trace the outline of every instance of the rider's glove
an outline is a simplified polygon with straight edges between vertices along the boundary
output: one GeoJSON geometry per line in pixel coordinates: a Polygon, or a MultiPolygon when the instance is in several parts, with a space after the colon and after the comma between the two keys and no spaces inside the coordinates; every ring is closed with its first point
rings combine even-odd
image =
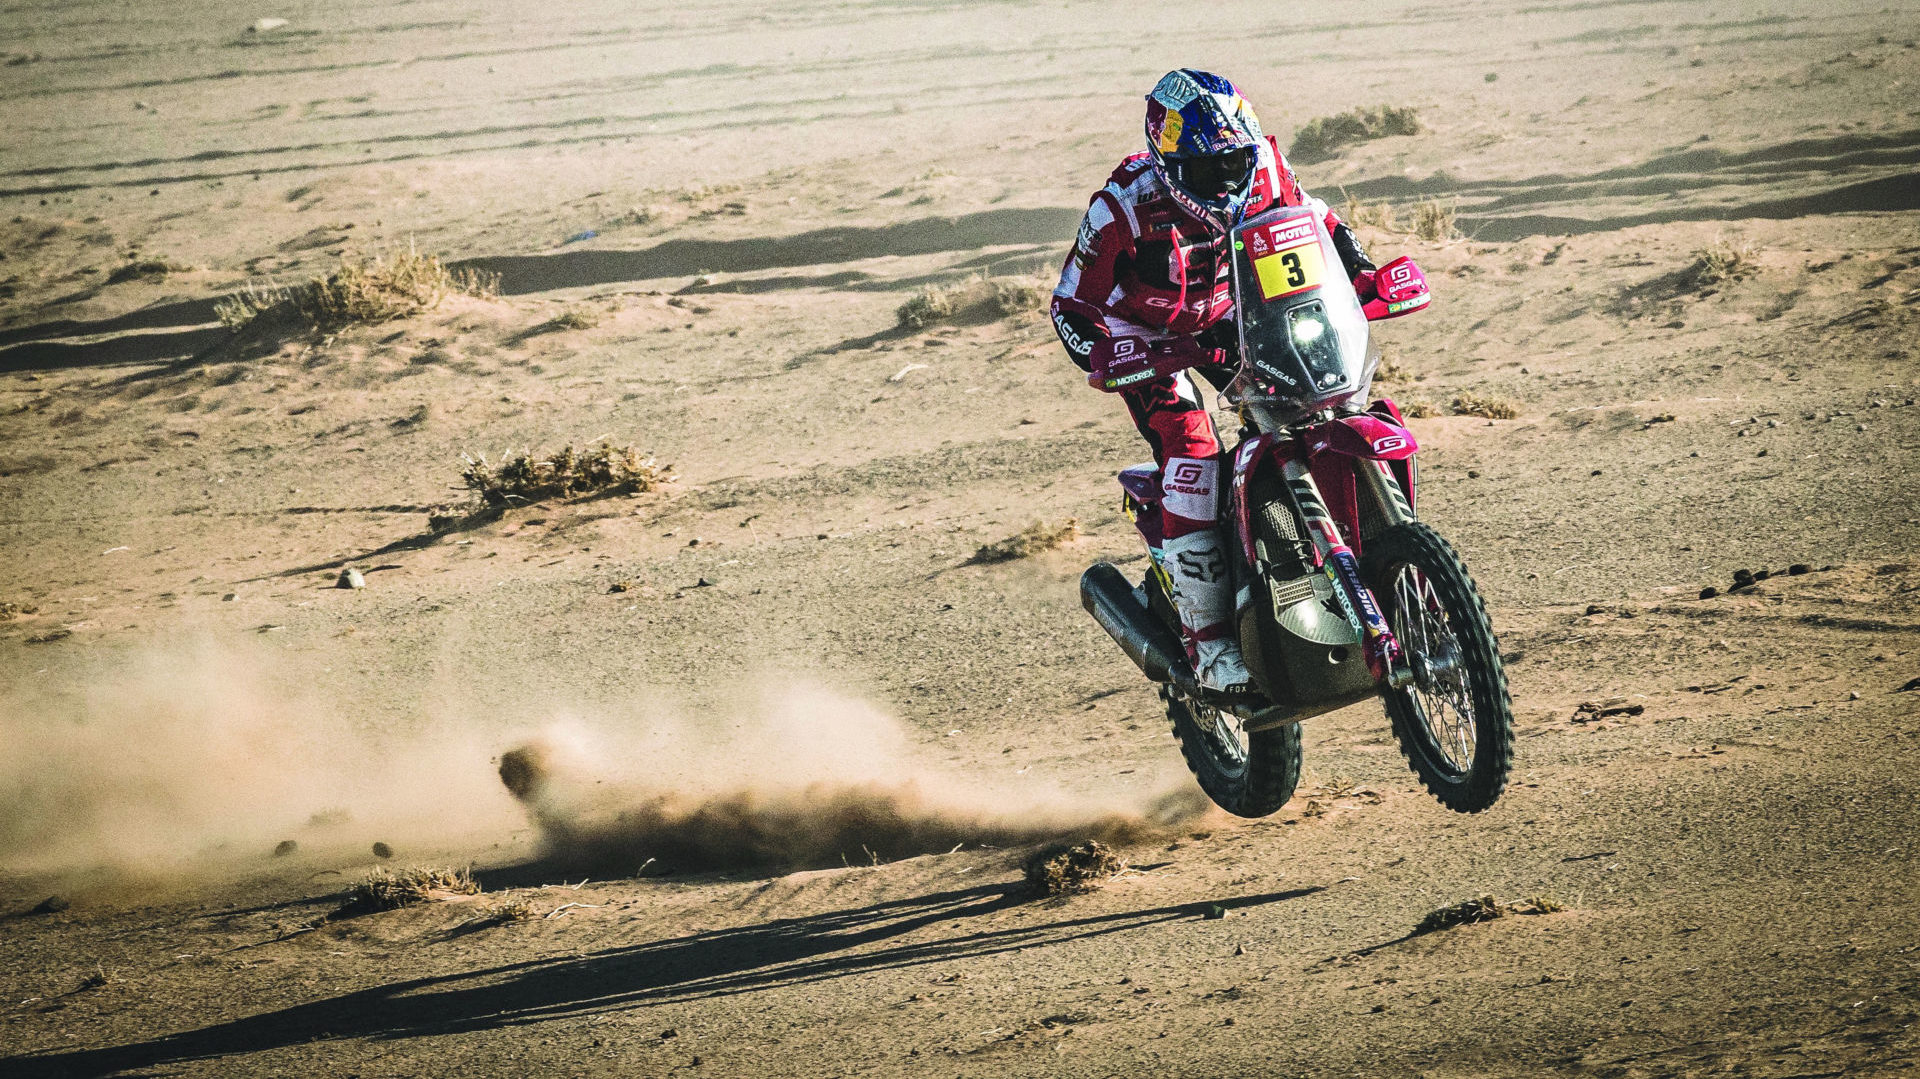
{"type": "Polygon", "coordinates": [[[1378,271],[1370,268],[1361,270],[1352,277],[1352,284],[1359,298],[1363,304],[1374,300],[1378,294],[1376,278],[1378,271]]]}
{"type": "Polygon", "coordinates": [[[1123,336],[1097,341],[1089,356],[1089,385],[1107,392],[1116,392],[1128,386],[1173,374],[1198,365],[1222,363],[1225,358],[1224,350],[1204,348],[1191,338],[1178,337],[1156,342],[1137,336],[1123,336]]]}

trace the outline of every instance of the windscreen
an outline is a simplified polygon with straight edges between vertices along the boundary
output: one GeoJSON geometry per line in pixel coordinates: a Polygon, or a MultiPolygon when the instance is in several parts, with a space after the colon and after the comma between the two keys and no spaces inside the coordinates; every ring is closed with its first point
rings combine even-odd
{"type": "Polygon", "coordinates": [[[1273,397],[1299,402],[1305,408],[1346,397],[1362,388],[1369,331],[1358,299],[1321,219],[1307,207],[1288,207],[1261,214],[1237,228],[1234,235],[1236,300],[1245,374],[1268,386],[1273,397]]]}

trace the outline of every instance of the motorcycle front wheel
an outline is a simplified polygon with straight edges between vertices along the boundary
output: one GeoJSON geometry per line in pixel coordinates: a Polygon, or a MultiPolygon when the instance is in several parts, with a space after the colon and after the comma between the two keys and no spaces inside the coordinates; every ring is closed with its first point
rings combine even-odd
{"type": "Polygon", "coordinates": [[[1224,810],[1247,819],[1267,816],[1278,810],[1291,798],[1299,781],[1302,752],[1300,727],[1295,723],[1252,733],[1243,733],[1236,718],[1170,687],[1162,687],[1170,721],[1188,767],[1207,796],[1224,810]]]}
{"type": "Polygon", "coordinates": [[[1490,808],[1503,792],[1513,763],[1513,717],[1503,666],[1482,600],[1464,565],[1447,542],[1422,521],[1395,526],[1366,542],[1361,570],[1402,650],[1402,660],[1413,668],[1414,682],[1402,689],[1381,692],[1398,743],[1423,785],[1443,806],[1469,814],[1490,808]]]}

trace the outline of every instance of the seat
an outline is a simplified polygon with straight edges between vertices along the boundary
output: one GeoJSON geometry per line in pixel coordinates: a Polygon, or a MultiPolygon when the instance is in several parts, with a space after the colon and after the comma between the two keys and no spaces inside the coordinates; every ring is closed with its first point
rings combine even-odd
{"type": "Polygon", "coordinates": [[[1118,480],[1127,494],[1143,505],[1158,505],[1162,501],[1161,472],[1157,465],[1150,462],[1125,468],[1118,475],[1118,480]]]}

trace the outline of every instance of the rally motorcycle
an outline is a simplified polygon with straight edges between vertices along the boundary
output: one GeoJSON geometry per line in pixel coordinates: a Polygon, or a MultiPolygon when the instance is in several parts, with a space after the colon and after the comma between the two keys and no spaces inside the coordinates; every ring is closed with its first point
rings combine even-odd
{"type": "Polygon", "coordinates": [[[1184,757],[1205,793],[1222,808],[1246,818],[1272,814],[1293,796],[1302,759],[1301,721],[1378,695],[1398,743],[1423,785],[1445,806],[1463,813],[1485,810],[1501,795],[1511,769],[1514,720],[1500,654],[1476,586],[1451,546],[1416,515],[1416,442],[1392,400],[1367,401],[1379,354],[1369,343],[1369,322],[1417,312],[1431,299],[1425,277],[1410,259],[1396,259],[1376,272],[1374,297],[1362,303],[1320,218],[1304,207],[1282,207],[1246,219],[1233,228],[1231,273],[1239,364],[1221,396],[1242,418],[1238,443],[1220,455],[1227,504],[1221,516],[1234,599],[1233,626],[1255,684],[1251,693],[1217,693],[1199,684],[1185,654],[1162,551],[1160,471],[1151,463],[1122,471],[1123,506],[1145,541],[1150,556],[1144,580],[1136,587],[1112,563],[1096,563],[1081,577],[1082,604],[1149,679],[1158,683],[1184,757]]]}

